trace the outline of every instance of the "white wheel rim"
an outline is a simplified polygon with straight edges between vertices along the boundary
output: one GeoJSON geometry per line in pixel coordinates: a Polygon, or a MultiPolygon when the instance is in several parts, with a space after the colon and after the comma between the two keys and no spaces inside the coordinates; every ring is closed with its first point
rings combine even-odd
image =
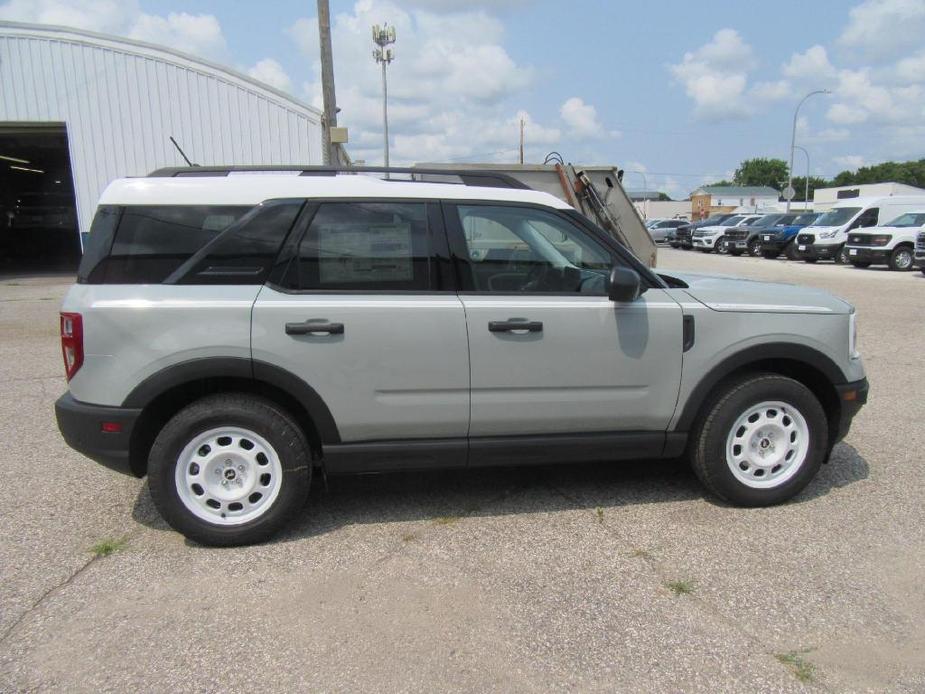
{"type": "Polygon", "coordinates": [[[203,432],[191,440],[179,455],[175,472],[176,489],[184,506],[197,517],[210,523],[227,526],[239,525],[258,518],[271,508],[279,492],[282,482],[282,468],[276,451],[264,438],[247,429],[234,427],[220,427],[203,432]]]}
{"type": "Polygon", "coordinates": [[[809,427],[803,415],[793,406],[779,401],[765,401],[750,407],[736,420],[727,438],[726,449],[726,458],[729,469],[737,480],[748,487],[765,489],[779,486],[795,476],[806,460],[810,445],[809,427]]]}

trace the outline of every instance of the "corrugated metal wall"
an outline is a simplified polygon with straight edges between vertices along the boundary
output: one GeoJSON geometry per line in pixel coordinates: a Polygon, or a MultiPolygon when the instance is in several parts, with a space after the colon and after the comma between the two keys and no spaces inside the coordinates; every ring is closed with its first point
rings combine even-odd
{"type": "Polygon", "coordinates": [[[185,165],[168,138],[173,134],[192,161],[201,164],[321,164],[320,112],[233,71],[155,46],[68,29],[0,22],[0,122],[64,122],[67,128],[81,231],[87,232],[99,194],[113,178],[143,175],[159,167],[185,165]]]}

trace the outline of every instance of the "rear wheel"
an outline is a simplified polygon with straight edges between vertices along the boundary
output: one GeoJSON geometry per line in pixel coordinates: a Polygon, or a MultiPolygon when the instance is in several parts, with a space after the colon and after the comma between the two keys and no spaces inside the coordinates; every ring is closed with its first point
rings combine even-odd
{"type": "Polygon", "coordinates": [[[757,238],[753,238],[748,244],[748,253],[753,257],[758,257],[761,253],[761,241],[757,238]]]}
{"type": "Polygon", "coordinates": [[[311,457],[308,443],[298,424],[272,401],[245,394],[221,394],[205,397],[184,408],[167,423],[156,438],[149,456],[149,485],[153,502],[169,525],[189,538],[204,545],[225,546],[248,544],[265,540],[278,531],[305,502],[311,478],[311,457]]]}
{"type": "Polygon", "coordinates": [[[893,250],[889,260],[889,266],[891,270],[898,271],[907,271],[913,269],[914,259],[914,254],[911,248],[903,246],[893,250]]]}
{"type": "Polygon", "coordinates": [[[694,471],[709,491],[731,503],[743,506],[761,506],[777,504],[790,499],[804,488],[817,472],[825,456],[828,435],[826,416],[818,400],[806,386],[790,378],[774,374],[752,374],[728,383],[706,403],[703,416],[695,427],[691,444],[691,461],[694,471]]]}

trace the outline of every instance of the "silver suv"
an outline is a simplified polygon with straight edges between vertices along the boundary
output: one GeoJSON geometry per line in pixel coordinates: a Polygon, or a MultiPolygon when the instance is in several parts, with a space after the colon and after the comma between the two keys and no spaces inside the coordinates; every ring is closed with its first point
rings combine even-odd
{"type": "Polygon", "coordinates": [[[502,175],[467,171],[450,184],[318,170],[262,172],[198,168],[161,170],[145,178],[115,180],[102,195],[79,272],[61,310],[61,339],[69,391],[55,404],[59,428],[71,447],[108,466],[148,478],[153,501],[170,526],[202,544],[229,545],[263,541],[303,506],[313,474],[687,456],[708,491],[736,505],[755,506],[784,502],[808,484],[867,398],[867,380],[855,344],[855,312],[849,304],[820,290],[649,270],[605,232],[564,203],[502,175]]]}

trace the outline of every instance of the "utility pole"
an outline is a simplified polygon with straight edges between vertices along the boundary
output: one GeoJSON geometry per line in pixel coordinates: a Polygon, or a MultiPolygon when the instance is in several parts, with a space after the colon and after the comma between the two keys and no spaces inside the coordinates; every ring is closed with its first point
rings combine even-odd
{"type": "Polygon", "coordinates": [[[804,203],[804,211],[808,211],[809,197],[808,199],[809,191],[810,163],[810,155],[807,149],[801,146],[795,145],[794,148],[802,151],[806,158],[806,175],[805,180],[804,203]]]}
{"type": "Polygon", "coordinates": [[[376,62],[381,64],[382,74],[383,108],[384,148],[384,166],[389,168],[389,147],[388,124],[387,95],[387,80],[386,71],[387,65],[394,59],[392,48],[385,48],[390,44],[394,43],[396,39],[395,28],[386,24],[381,27],[377,24],[372,27],[373,42],[379,47],[373,50],[373,56],[376,62]]]}
{"type": "Polygon", "coordinates": [[[522,166],[524,163],[524,139],[525,119],[521,118],[519,122],[520,126],[520,135],[519,158],[519,162],[522,166]]]}
{"type": "Polygon", "coordinates": [[[328,0],[317,0],[317,8],[319,32],[323,103],[323,146],[323,163],[327,165],[340,165],[340,158],[331,138],[331,129],[337,126],[336,115],[337,111],[335,93],[331,37],[329,4],[328,0]]]}

